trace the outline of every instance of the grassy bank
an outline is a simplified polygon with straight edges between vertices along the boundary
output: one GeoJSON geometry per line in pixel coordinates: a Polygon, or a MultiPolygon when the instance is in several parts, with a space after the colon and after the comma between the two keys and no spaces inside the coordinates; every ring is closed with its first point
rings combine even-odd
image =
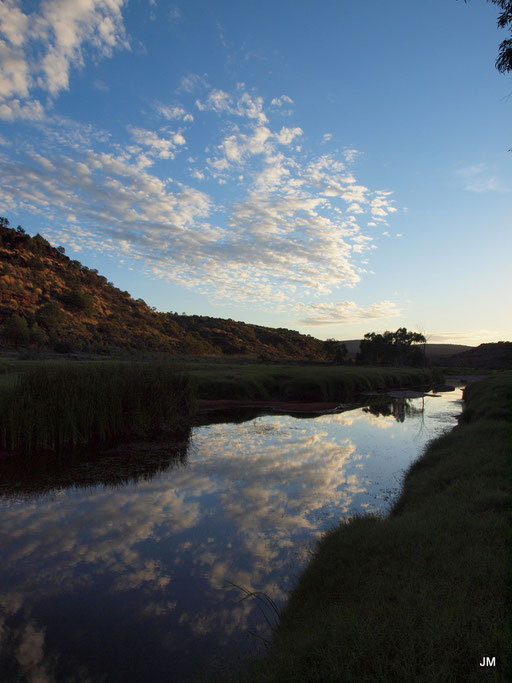
{"type": "Polygon", "coordinates": [[[216,365],[196,363],[184,366],[192,381],[195,393],[198,399],[242,399],[300,401],[342,401],[351,400],[363,391],[428,384],[441,376],[434,370],[415,368],[386,368],[353,366],[329,366],[317,365],[303,366],[251,364],[216,365]]]}
{"type": "Polygon", "coordinates": [[[0,444],[3,448],[30,451],[41,449],[51,449],[87,443],[97,439],[103,441],[112,438],[146,434],[163,427],[177,429],[189,419],[193,402],[189,379],[170,365],[142,363],[87,363],[62,362],[35,365],[32,369],[22,368],[20,372],[2,375],[0,386],[0,444]]]}
{"type": "Polygon", "coordinates": [[[241,399],[299,401],[348,401],[363,391],[428,384],[435,380],[435,371],[413,368],[342,367],[317,365],[233,364],[115,361],[5,361],[0,364],[0,447],[16,450],[52,449],[122,436],[141,435],[164,425],[172,427],[191,416],[193,399],[241,399]]]}
{"type": "Polygon", "coordinates": [[[344,522],[323,537],[290,598],[274,636],[268,655],[248,668],[237,680],[253,681],[371,681],[426,682],[511,681],[511,638],[509,616],[511,592],[510,569],[511,513],[512,373],[508,372],[468,387],[464,415],[456,429],[430,444],[423,456],[413,464],[406,475],[402,494],[388,517],[362,516],[344,522]],[[495,666],[480,667],[483,657],[496,657],[495,666]]]}

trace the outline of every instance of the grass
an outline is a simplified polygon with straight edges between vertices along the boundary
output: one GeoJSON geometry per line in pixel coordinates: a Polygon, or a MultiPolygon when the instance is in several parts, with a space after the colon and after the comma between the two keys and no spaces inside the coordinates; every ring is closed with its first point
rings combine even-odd
{"type": "Polygon", "coordinates": [[[421,458],[413,463],[406,475],[403,490],[390,515],[386,519],[373,515],[361,516],[342,522],[321,539],[286,606],[266,656],[248,665],[236,681],[342,681],[440,682],[512,681],[510,615],[511,582],[510,565],[511,517],[512,372],[506,372],[470,386],[466,392],[466,409],[458,427],[430,444],[421,458]],[[482,668],[479,664],[486,657],[496,657],[496,667],[482,668]]]}
{"type": "Polygon", "coordinates": [[[432,383],[435,378],[435,371],[414,368],[388,368],[312,365],[221,363],[197,363],[114,361],[20,361],[0,362],[0,447],[12,450],[36,451],[85,444],[92,441],[146,434],[164,425],[174,427],[191,417],[193,399],[240,399],[302,401],[349,401],[362,391],[432,383]]]}
{"type": "Polygon", "coordinates": [[[350,400],[363,391],[427,384],[439,378],[435,370],[427,370],[415,368],[391,368],[311,365],[307,366],[298,365],[294,366],[287,365],[245,364],[222,365],[193,363],[184,366],[193,383],[195,393],[198,399],[244,399],[298,401],[343,401],[350,400]]]}
{"type": "Polygon", "coordinates": [[[19,372],[2,376],[0,387],[0,445],[8,449],[30,451],[67,447],[99,440],[103,441],[121,436],[142,435],[163,428],[179,428],[190,416],[193,402],[189,379],[170,365],[139,363],[77,363],[69,361],[58,363],[42,363],[28,369],[23,367],[19,372]]]}

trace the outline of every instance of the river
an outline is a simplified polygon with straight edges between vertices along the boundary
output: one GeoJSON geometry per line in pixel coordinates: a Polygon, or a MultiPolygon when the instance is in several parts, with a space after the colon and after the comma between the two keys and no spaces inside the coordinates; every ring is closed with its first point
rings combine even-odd
{"type": "Polygon", "coordinates": [[[319,535],[343,517],[370,511],[385,514],[399,491],[404,470],[419,455],[427,442],[455,425],[462,406],[460,389],[438,395],[412,399],[381,398],[341,412],[313,417],[225,413],[211,416],[210,423],[193,428],[189,439],[181,443],[135,444],[99,455],[2,463],[0,469],[0,681],[40,683],[47,681],[179,682],[234,670],[247,657],[263,648],[279,611],[310,554],[319,535]]]}

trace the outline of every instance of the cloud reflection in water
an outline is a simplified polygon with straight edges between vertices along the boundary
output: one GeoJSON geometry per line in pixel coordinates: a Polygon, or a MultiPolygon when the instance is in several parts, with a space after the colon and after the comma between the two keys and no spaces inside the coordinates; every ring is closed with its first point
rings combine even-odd
{"type": "Polygon", "coordinates": [[[182,465],[119,487],[99,485],[81,488],[73,487],[20,498],[4,496],[1,503],[0,635],[2,647],[0,670],[6,680],[23,674],[29,681],[55,680],[79,674],[79,680],[97,679],[108,670],[109,680],[168,680],[169,666],[180,681],[197,668],[212,666],[213,659],[250,647],[247,630],[261,630],[264,626],[253,601],[236,602],[241,596],[228,582],[264,592],[282,604],[316,536],[341,517],[370,508],[381,510],[385,502],[379,491],[419,453],[415,410],[400,411],[407,419],[402,423],[391,413],[353,411],[306,420],[285,416],[265,416],[239,424],[225,423],[196,428],[182,465]],[[151,647],[151,658],[144,657],[145,646],[151,647]]]}

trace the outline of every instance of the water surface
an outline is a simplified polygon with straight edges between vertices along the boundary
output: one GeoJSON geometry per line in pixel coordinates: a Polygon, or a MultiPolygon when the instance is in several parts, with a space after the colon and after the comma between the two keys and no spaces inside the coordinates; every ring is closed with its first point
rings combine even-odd
{"type": "Polygon", "coordinates": [[[213,672],[232,671],[243,657],[257,650],[270,633],[268,623],[275,619],[272,610],[254,599],[241,600],[245,591],[262,591],[281,607],[319,535],[341,518],[364,511],[385,512],[398,491],[404,469],[419,455],[426,442],[453,426],[461,409],[461,391],[420,399],[384,399],[346,412],[309,418],[280,415],[260,415],[237,423],[232,415],[212,416],[212,424],[194,428],[186,443],[143,445],[113,454],[68,462],[63,468],[42,457],[36,465],[0,466],[0,679],[4,681],[184,681],[213,672]]]}

